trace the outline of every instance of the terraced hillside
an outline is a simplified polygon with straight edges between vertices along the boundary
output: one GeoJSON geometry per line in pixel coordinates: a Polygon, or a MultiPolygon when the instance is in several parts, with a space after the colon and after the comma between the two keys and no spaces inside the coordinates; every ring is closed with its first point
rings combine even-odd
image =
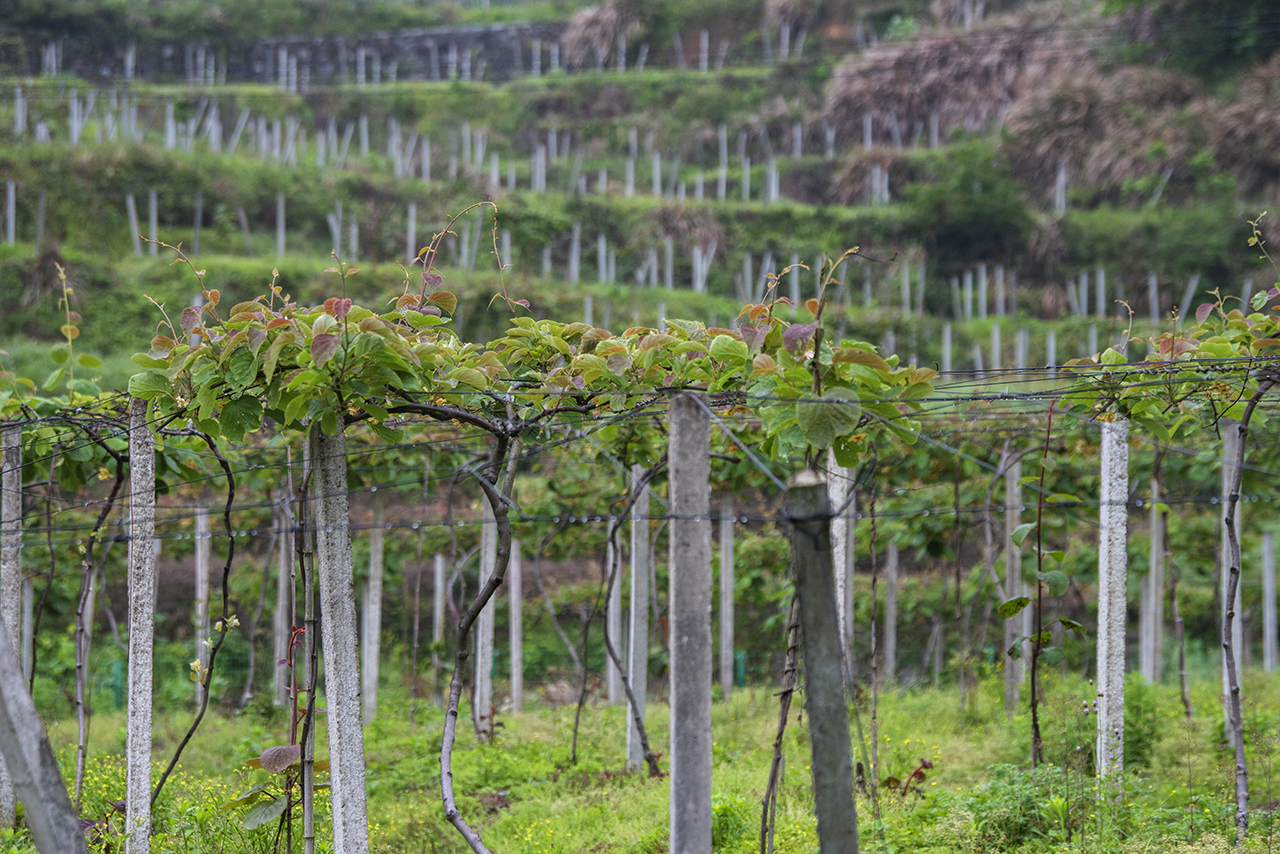
{"type": "Polygon", "coordinates": [[[0,107],[0,176],[9,189],[0,297],[12,310],[0,322],[5,338],[57,335],[56,264],[68,269],[85,317],[85,343],[109,355],[118,345],[113,318],[138,316],[144,292],[172,302],[192,290],[138,234],[185,247],[226,293],[280,269],[285,286],[302,295],[324,289],[330,251],[365,265],[362,287],[396,293],[404,264],[455,214],[480,199],[496,203],[456,221],[436,263],[466,295],[460,320],[482,332],[501,257],[506,285],[543,312],[581,303],[596,323],[654,322],[662,311],[728,324],[735,304],[757,298],[772,281],[792,300],[810,296],[821,256],[860,244],[866,256],[842,272],[845,322],[892,349],[956,369],[1066,361],[1121,334],[1130,316],[1152,322],[1216,289],[1243,296],[1265,272],[1244,248],[1248,219],[1273,205],[1280,190],[1280,59],[1256,66],[1216,89],[1175,69],[1123,64],[1142,19],[1131,14],[1106,19],[1094,3],[1029,3],[981,22],[938,3],[933,17],[956,25],[920,27],[929,15],[838,19],[838,10],[825,10],[827,26],[776,4],[748,9],[733,29],[721,9],[704,20],[628,17],[627,6],[586,7],[561,24],[561,37],[516,39],[521,61],[505,83],[484,82],[481,53],[432,44],[425,66],[363,48],[349,50],[323,86],[294,41],[270,40],[275,61],[258,82],[225,81],[227,52],[194,47],[180,82],[79,78],[63,73],[11,79],[0,107]]]}

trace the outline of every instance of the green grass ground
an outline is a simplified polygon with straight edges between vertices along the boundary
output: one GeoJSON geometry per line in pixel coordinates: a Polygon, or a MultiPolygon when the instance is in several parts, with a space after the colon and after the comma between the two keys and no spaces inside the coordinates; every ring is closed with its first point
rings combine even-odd
{"type": "MultiPolygon", "coordinates": [[[[1042,706],[1047,764],[1033,772],[1028,765],[1029,725],[1025,707],[1007,719],[1002,706],[999,674],[970,689],[963,711],[954,686],[882,693],[876,730],[880,777],[906,778],[925,758],[934,764],[917,795],[879,789],[880,822],[871,801],[859,794],[858,811],[864,848],[869,851],[1026,852],[1073,851],[1180,852],[1219,850],[1232,833],[1231,757],[1222,744],[1217,686],[1211,678],[1198,681],[1191,697],[1198,716],[1187,721],[1175,686],[1146,687],[1130,681],[1126,748],[1135,765],[1122,781],[1100,781],[1090,775],[1087,756],[1093,733],[1090,683],[1052,677],[1042,706]]],[[[590,702],[583,708],[576,759],[571,754],[575,708],[539,706],[521,716],[502,715],[497,743],[478,744],[464,725],[453,764],[461,809],[492,850],[512,854],[665,852],[669,780],[624,773],[625,721],[623,709],[590,702]]],[[[286,742],[286,716],[263,706],[235,717],[212,713],[191,745],[158,808],[153,850],[160,852],[263,852],[275,850],[275,821],[253,831],[241,826],[246,807],[227,803],[268,776],[243,764],[267,747],[286,742]]],[[[408,698],[396,686],[386,686],[376,719],[365,729],[372,847],[379,852],[462,852],[463,840],[443,819],[439,793],[439,753],[442,713],[422,702],[412,725],[408,698]]],[[[767,686],[741,689],[713,708],[714,820],[717,853],[758,851],[761,806],[777,722],[777,699],[767,686]]],[[[1271,821],[1280,787],[1272,768],[1280,738],[1280,681],[1254,672],[1246,683],[1254,833],[1248,850],[1271,850],[1271,821]]],[[[797,701],[785,736],[785,774],[777,809],[774,851],[816,852],[806,719],[797,701]]],[[[109,802],[123,797],[123,714],[103,714],[94,717],[82,813],[95,818],[109,813],[109,802]]],[[[190,719],[185,710],[156,716],[157,775],[190,719]]],[[[648,723],[653,750],[666,754],[669,710],[660,697],[649,704],[648,723]]],[[[50,728],[56,749],[71,778],[74,766],[75,722],[67,718],[50,728]]],[[[326,792],[320,792],[317,850],[327,851],[326,792]]],[[[864,696],[860,715],[869,738],[873,729],[864,696]]],[[[328,753],[321,719],[316,756],[328,753]]],[[[30,851],[19,841],[6,842],[0,850],[30,851]]],[[[855,760],[863,749],[854,735],[855,760]]]]}

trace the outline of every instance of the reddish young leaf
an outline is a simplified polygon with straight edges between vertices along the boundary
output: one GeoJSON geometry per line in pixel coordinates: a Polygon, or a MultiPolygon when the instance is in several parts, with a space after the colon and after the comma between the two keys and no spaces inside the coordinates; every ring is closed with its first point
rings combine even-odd
{"type": "Polygon", "coordinates": [[[301,755],[301,745],[294,744],[270,747],[265,750],[259,760],[263,769],[275,774],[282,773],[290,766],[300,761],[301,755]]]}
{"type": "Polygon", "coordinates": [[[1215,304],[1210,303],[1206,303],[1199,306],[1196,310],[1196,319],[1198,324],[1203,324],[1213,309],[1215,304]]]}
{"type": "Polygon", "coordinates": [[[807,344],[814,334],[818,326],[817,321],[809,324],[792,324],[783,333],[783,346],[793,355],[798,355],[804,351],[807,344]]]}
{"type": "Polygon", "coordinates": [[[193,329],[198,325],[200,310],[194,307],[188,307],[183,309],[181,316],[180,325],[184,335],[190,335],[193,329]]]}
{"type": "Polygon", "coordinates": [[[340,341],[338,335],[328,334],[320,334],[313,337],[311,344],[311,354],[313,362],[317,367],[321,366],[331,359],[338,349],[340,341]]]}
{"type": "Polygon", "coordinates": [[[750,350],[762,346],[771,328],[767,325],[755,326],[745,323],[739,325],[739,330],[742,336],[743,340],[747,345],[750,350]]]}

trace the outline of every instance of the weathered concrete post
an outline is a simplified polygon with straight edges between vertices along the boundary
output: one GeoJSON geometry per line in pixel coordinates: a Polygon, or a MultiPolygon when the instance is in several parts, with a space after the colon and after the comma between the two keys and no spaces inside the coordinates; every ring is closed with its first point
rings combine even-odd
{"type": "MultiPolygon", "coordinates": [[[[1220,602],[1225,601],[1232,561],[1226,519],[1228,500],[1236,474],[1236,462],[1239,445],[1239,422],[1229,418],[1222,418],[1219,429],[1223,439],[1220,500],[1221,542],[1219,553],[1221,583],[1220,602]]],[[[1236,616],[1232,621],[1230,642],[1235,669],[1238,674],[1243,674],[1243,618],[1241,584],[1237,584],[1232,607],[1236,616]]],[[[1224,650],[1222,654],[1222,672],[1224,720],[1229,723],[1232,692],[1230,688],[1224,650]]],[[[1241,532],[1242,514],[1238,510],[1235,516],[1235,531],[1238,543],[1241,532]]]]}
{"type": "Polygon", "coordinates": [[[1274,672],[1277,666],[1277,633],[1275,571],[1275,535],[1273,531],[1265,531],[1262,536],[1263,627],[1264,634],[1263,647],[1265,672],[1270,673],[1274,672]]]}
{"type": "MultiPolygon", "coordinates": [[[[492,672],[494,649],[496,603],[491,597],[480,613],[475,623],[476,641],[476,654],[473,665],[474,683],[473,723],[478,737],[485,741],[492,733],[492,709],[493,703],[492,672]]],[[[497,530],[495,514],[487,496],[482,494],[482,524],[480,538],[480,577],[485,580],[492,573],[497,553],[497,530]]]]}
{"type": "Polygon", "coordinates": [[[384,510],[382,498],[375,493],[372,511],[372,522],[369,534],[369,573],[366,589],[364,615],[364,633],[362,649],[362,698],[364,724],[368,725],[376,715],[380,657],[380,638],[384,557],[384,510]]]}
{"type": "Polygon", "coordinates": [[[1149,515],[1150,523],[1149,569],[1144,579],[1140,612],[1140,673],[1150,683],[1155,684],[1161,682],[1163,628],[1164,578],[1164,540],[1159,509],[1160,493],[1159,479],[1154,477],[1150,479],[1149,515]]]}
{"type": "MultiPolygon", "coordinates": [[[[22,533],[22,479],[21,424],[5,424],[0,430],[0,616],[8,630],[8,641],[15,650],[19,649],[22,599],[21,553],[22,533]]],[[[0,756],[0,828],[13,828],[16,818],[16,803],[13,781],[7,765],[0,756]]]]}
{"type": "MultiPolygon", "coordinates": [[[[614,581],[609,593],[606,608],[606,621],[605,630],[610,644],[621,659],[624,654],[623,639],[622,590],[620,567],[620,550],[614,548],[614,543],[611,541],[606,544],[606,578],[613,575],[614,581]]],[[[622,681],[622,673],[612,660],[606,656],[605,666],[606,684],[606,698],[609,705],[614,706],[621,705],[626,702],[622,681]]]]}
{"type": "Polygon", "coordinates": [[[711,563],[709,468],[709,414],[698,397],[684,392],[671,399],[668,453],[670,480],[669,572],[670,576],[670,748],[671,762],[669,851],[673,854],[705,854],[711,850],[711,685],[711,563]]]}
{"type": "Polygon", "coordinates": [[[509,604],[510,692],[513,713],[518,714],[523,712],[524,687],[523,672],[522,568],[520,542],[513,539],[507,574],[509,604]]]}
{"type": "Polygon", "coordinates": [[[720,644],[719,667],[722,699],[726,702],[730,699],[734,682],[734,510],[732,495],[726,494],[721,499],[719,532],[720,540],[720,585],[719,638],[720,644]]]}
{"type": "Polygon", "coordinates": [[[443,554],[437,552],[434,557],[433,570],[433,612],[432,634],[433,646],[432,657],[434,701],[438,705],[442,705],[442,697],[441,662],[439,650],[444,636],[445,623],[445,562],[443,554]]]}
{"type": "Polygon", "coordinates": [[[126,814],[125,831],[130,834],[126,842],[125,854],[146,854],[150,851],[151,805],[152,691],[156,551],[154,546],[155,458],[155,441],[148,424],[146,400],[132,399],[130,403],[129,467],[130,479],[128,561],[128,594],[129,642],[127,671],[128,697],[126,724],[126,814]]]}
{"type": "Polygon", "coordinates": [[[853,643],[854,629],[854,593],[853,584],[855,564],[856,487],[854,470],[838,466],[833,452],[829,452],[827,459],[829,501],[833,512],[830,529],[833,550],[832,557],[834,587],[841,638],[841,647],[845,662],[847,687],[851,687],[857,672],[853,643]]]}
{"type": "Polygon", "coordinates": [[[333,810],[334,848],[336,854],[368,854],[367,804],[360,694],[359,663],[356,651],[356,620],[347,479],[345,435],[340,431],[328,437],[316,422],[310,431],[311,461],[314,473],[315,515],[315,547],[321,615],[328,731],[333,810]]]}
{"type": "MultiPolygon", "coordinates": [[[[211,555],[211,535],[209,509],[205,506],[196,506],[194,516],[195,537],[194,548],[194,560],[195,564],[194,579],[194,607],[193,622],[197,659],[200,663],[202,670],[208,668],[210,648],[206,642],[210,638],[209,603],[209,586],[211,555]]],[[[196,684],[196,701],[197,705],[201,702],[204,690],[199,680],[196,684]]]]}
{"type": "Polygon", "coordinates": [[[890,683],[896,682],[897,674],[897,600],[899,577],[899,547],[895,540],[890,540],[886,552],[885,603],[883,635],[883,656],[884,678],[890,683]]]}
{"type": "Polygon", "coordinates": [[[278,662],[288,657],[292,631],[293,609],[293,597],[292,556],[294,552],[294,534],[291,515],[287,510],[287,504],[284,496],[278,493],[277,498],[278,505],[277,520],[279,550],[277,554],[276,604],[273,622],[273,648],[275,665],[274,670],[274,705],[288,706],[290,693],[289,670],[278,662]]]}
{"type": "Polygon", "coordinates": [[[830,508],[826,482],[820,473],[807,469],[794,476],[788,486],[786,514],[792,526],[791,539],[792,567],[799,604],[811,751],[811,763],[820,854],[847,854],[858,851],[857,815],[853,794],[853,775],[840,633],[832,581],[832,552],[830,536],[830,508]]]}
{"type": "Polygon", "coordinates": [[[1102,423],[1098,609],[1097,674],[1096,684],[1098,697],[1096,760],[1096,771],[1106,777],[1123,773],[1123,750],[1127,557],[1128,421],[1117,420],[1102,423]]]}
{"type": "MultiPolygon", "coordinates": [[[[645,761],[634,718],[637,714],[643,721],[646,700],[649,635],[649,586],[652,557],[649,533],[650,494],[646,486],[643,492],[632,504],[630,553],[631,569],[628,658],[628,680],[639,708],[634,715],[628,716],[627,743],[627,771],[637,771],[644,767],[645,761]]],[[[644,475],[644,467],[638,464],[631,466],[632,489],[636,490],[644,475]]]]}
{"type": "MultiPolygon", "coordinates": [[[[1022,552],[1020,546],[1013,541],[1013,533],[1021,523],[1022,492],[1020,483],[1022,472],[1021,457],[1011,461],[1005,469],[1005,532],[1004,536],[1005,564],[1004,590],[1007,599],[1025,595],[1022,573],[1022,552]]],[[[1013,617],[1005,620],[1002,653],[1005,671],[1004,685],[1005,715],[1012,715],[1018,704],[1020,688],[1025,679],[1026,669],[1022,658],[1012,658],[1007,653],[1017,637],[1029,635],[1026,629],[1024,616],[1033,609],[1027,608],[1013,617]]]]}
{"type": "Polygon", "coordinates": [[[26,688],[16,650],[9,639],[13,630],[0,618],[0,755],[9,771],[17,797],[25,806],[26,825],[30,830],[38,851],[74,854],[86,854],[87,846],[65,786],[61,772],[33,701],[26,688]]]}

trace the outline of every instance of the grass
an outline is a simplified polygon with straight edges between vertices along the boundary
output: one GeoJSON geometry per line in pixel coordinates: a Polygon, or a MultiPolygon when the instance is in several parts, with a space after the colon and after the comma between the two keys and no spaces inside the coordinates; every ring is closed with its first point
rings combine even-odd
{"type": "MultiPolygon", "coordinates": [[[[1046,684],[1045,727],[1048,765],[1029,770],[1029,725],[1023,708],[1006,718],[998,672],[974,688],[963,711],[953,688],[886,690],[875,726],[861,709],[863,727],[878,737],[879,776],[905,779],[924,757],[934,763],[918,796],[880,788],[880,824],[864,794],[857,799],[863,845],[868,851],[1066,851],[1183,852],[1219,850],[1231,836],[1231,756],[1222,746],[1216,680],[1197,680],[1192,699],[1199,716],[1187,722],[1175,686],[1131,687],[1128,716],[1149,723],[1146,761],[1117,782],[1092,778],[1085,761],[1093,735],[1089,682],[1051,673],[1046,684]]],[[[575,708],[541,705],[520,716],[502,715],[497,743],[477,744],[466,726],[462,727],[453,769],[463,816],[480,831],[490,849],[510,854],[665,851],[670,780],[625,773],[625,713],[621,708],[591,702],[583,710],[576,762],[570,756],[575,708]]],[[[250,832],[240,825],[244,807],[225,807],[236,794],[267,778],[243,763],[285,739],[286,719],[280,711],[260,704],[242,715],[211,715],[189,749],[158,807],[153,851],[162,852],[272,851],[275,823],[250,832]]],[[[440,711],[423,701],[411,725],[409,698],[395,685],[382,688],[378,717],[365,729],[372,850],[382,852],[462,852],[462,839],[443,819],[439,801],[440,711]]],[[[758,851],[759,816],[776,726],[777,700],[769,687],[755,685],[713,705],[713,816],[717,853],[758,851]]],[[[1268,850],[1280,775],[1273,769],[1280,719],[1274,712],[1280,689],[1272,677],[1252,672],[1246,684],[1255,830],[1248,850],[1268,850]]],[[[774,843],[778,852],[815,852],[817,841],[810,782],[807,717],[797,701],[784,742],[785,762],[774,843]]],[[[93,720],[83,814],[98,819],[123,795],[123,712],[98,714],[93,720]]],[[[156,714],[156,774],[188,722],[189,710],[169,709],[156,714]]],[[[653,750],[667,754],[669,709],[658,696],[649,702],[647,721],[653,750]]],[[[69,774],[74,766],[75,723],[67,718],[50,727],[56,751],[69,774]]],[[[0,851],[30,851],[22,842],[0,840],[0,851]]],[[[327,802],[321,791],[319,839],[324,839],[327,802]]],[[[317,733],[317,757],[327,755],[323,721],[317,733]]],[[[1141,734],[1129,733],[1130,746],[1141,753],[1141,734]]]]}

